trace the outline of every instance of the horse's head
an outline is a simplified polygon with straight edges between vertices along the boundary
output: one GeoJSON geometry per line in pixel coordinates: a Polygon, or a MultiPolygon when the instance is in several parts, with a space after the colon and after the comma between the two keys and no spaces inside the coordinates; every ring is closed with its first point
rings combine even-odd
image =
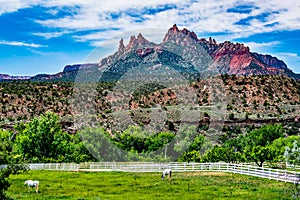
{"type": "Polygon", "coordinates": [[[31,180],[27,180],[24,182],[24,186],[28,184],[30,181],[31,183],[31,180]]]}

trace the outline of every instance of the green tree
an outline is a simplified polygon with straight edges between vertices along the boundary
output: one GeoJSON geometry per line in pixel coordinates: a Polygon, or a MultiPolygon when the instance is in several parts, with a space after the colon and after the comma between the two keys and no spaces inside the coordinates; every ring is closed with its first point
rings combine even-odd
{"type": "Polygon", "coordinates": [[[202,161],[205,162],[219,162],[221,161],[229,163],[237,163],[244,159],[241,153],[237,151],[233,148],[226,147],[220,146],[215,146],[214,148],[209,151],[203,156],[202,161]]]}
{"type": "Polygon", "coordinates": [[[244,147],[244,152],[249,161],[254,161],[258,166],[262,166],[265,161],[271,161],[275,159],[276,159],[276,149],[271,146],[272,142],[277,139],[284,136],[283,132],[284,132],[282,125],[276,124],[268,124],[270,125],[265,125],[259,128],[252,131],[245,136],[242,142],[244,147]]]}
{"type": "Polygon", "coordinates": [[[257,145],[259,146],[254,146],[251,150],[251,152],[246,152],[246,156],[250,159],[249,160],[253,161],[260,167],[262,167],[264,162],[267,161],[271,161],[275,159],[276,155],[276,150],[270,146],[263,146],[257,145]]]}
{"type": "Polygon", "coordinates": [[[244,139],[244,144],[246,148],[251,148],[258,145],[263,146],[269,145],[270,144],[276,139],[284,136],[284,130],[281,124],[269,124],[269,125],[265,125],[248,133],[244,139]]]}
{"type": "Polygon", "coordinates": [[[127,152],[124,150],[119,146],[115,142],[111,137],[109,133],[104,130],[105,129],[101,127],[95,128],[97,127],[93,127],[89,128],[86,128],[79,131],[79,133],[78,133],[83,140],[83,144],[95,158],[99,161],[127,161],[128,157],[127,152]]]}
{"type": "Polygon", "coordinates": [[[23,172],[29,169],[24,165],[9,165],[5,168],[0,169],[0,199],[2,200],[6,200],[11,199],[11,198],[7,196],[6,192],[9,187],[10,187],[11,183],[9,183],[9,176],[12,174],[18,174],[23,172]]]}
{"type": "Polygon", "coordinates": [[[284,158],[284,154],[286,153],[286,149],[288,149],[288,153],[291,153],[289,152],[293,147],[296,140],[299,145],[300,140],[300,136],[289,136],[287,137],[281,137],[273,141],[271,145],[276,151],[276,156],[275,161],[282,162],[282,161],[286,161],[286,158],[284,158]]]}
{"type": "Polygon", "coordinates": [[[9,160],[12,149],[12,142],[10,136],[11,138],[13,134],[12,133],[8,131],[0,130],[0,165],[3,164],[7,164],[11,161],[9,160]]]}
{"type": "Polygon", "coordinates": [[[48,112],[45,114],[38,118],[37,117],[27,124],[20,124],[16,126],[18,133],[14,146],[14,159],[19,162],[78,162],[88,160],[91,158],[84,149],[84,147],[81,143],[78,136],[71,135],[63,131],[60,124],[58,115],[48,112]]]}

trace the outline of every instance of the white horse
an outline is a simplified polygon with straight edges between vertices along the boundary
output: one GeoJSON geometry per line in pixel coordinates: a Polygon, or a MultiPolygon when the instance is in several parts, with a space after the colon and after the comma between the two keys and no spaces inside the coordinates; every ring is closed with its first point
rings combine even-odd
{"type": "Polygon", "coordinates": [[[170,180],[172,177],[172,173],[171,169],[164,169],[163,173],[162,171],[162,176],[161,177],[163,181],[165,177],[167,175],[168,175],[170,180]]]}
{"type": "Polygon", "coordinates": [[[28,193],[30,189],[31,186],[32,188],[35,187],[36,191],[36,193],[38,193],[39,181],[26,180],[24,184],[24,185],[28,185],[28,193]]]}

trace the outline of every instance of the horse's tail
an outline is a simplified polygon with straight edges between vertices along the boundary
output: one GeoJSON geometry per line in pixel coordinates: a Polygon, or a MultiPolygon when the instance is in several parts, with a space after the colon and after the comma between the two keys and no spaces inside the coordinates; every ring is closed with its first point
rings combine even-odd
{"type": "Polygon", "coordinates": [[[170,169],[170,178],[172,178],[172,171],[170,169]]]}
{"type": "Polygon", "coordinates": [[[37,181],[36,184],[36,193],[38,193],[39,183],[39,181],[37,181]]]}

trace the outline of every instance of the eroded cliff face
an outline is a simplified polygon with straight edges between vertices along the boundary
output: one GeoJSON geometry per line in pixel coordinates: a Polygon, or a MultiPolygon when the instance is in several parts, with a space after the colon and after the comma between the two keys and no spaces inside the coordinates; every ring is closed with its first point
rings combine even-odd
{"type": "MultiPolygon", "coordinates": [[[[183,55],[187,58],[202,59],[203,55],[200,54],[207,54],[213,62],[211,64],[218,69],[221,74],[250,75],[286,75],[292,77],[295,75],[287,66],[283,61],[270,55],[265,55],[253,52],[250,51],[249,47],[239,43],[234,43],[227,41],[221,43],[217,43],[216,40],[210,37],[208,40],[204,38],[199,39],[195,33],[185,28],[181,30],[175,24],[166,33],[161,44],[155,44],[150,42],[139,33],[137,37],[131,36],[129,43],[125,46],[123,43],[123,39],[121,39],[118,50],[115,54],[101,60],[99,64],[100,68],[113,62],[133,52],[140,57],[145,57],[151,54],[157,53],[161,53],[165,50],[169,50],[176,44],[176,48],[170,50],[175,54],[180,51],[183,51],[177,54],[181,56],[183,55]],[[206,52],[204,53],[196,49],[202,48],[206,52]],[[178,47],[182,47],[182,49],[177,50],[178,47]],[[189,53],[194,53],[191,57],[189,53]],[[196,51],[199,55],[195,55],[196,51]]],[[[191,62],[196,63],[196,60],[191,62]]]]}

